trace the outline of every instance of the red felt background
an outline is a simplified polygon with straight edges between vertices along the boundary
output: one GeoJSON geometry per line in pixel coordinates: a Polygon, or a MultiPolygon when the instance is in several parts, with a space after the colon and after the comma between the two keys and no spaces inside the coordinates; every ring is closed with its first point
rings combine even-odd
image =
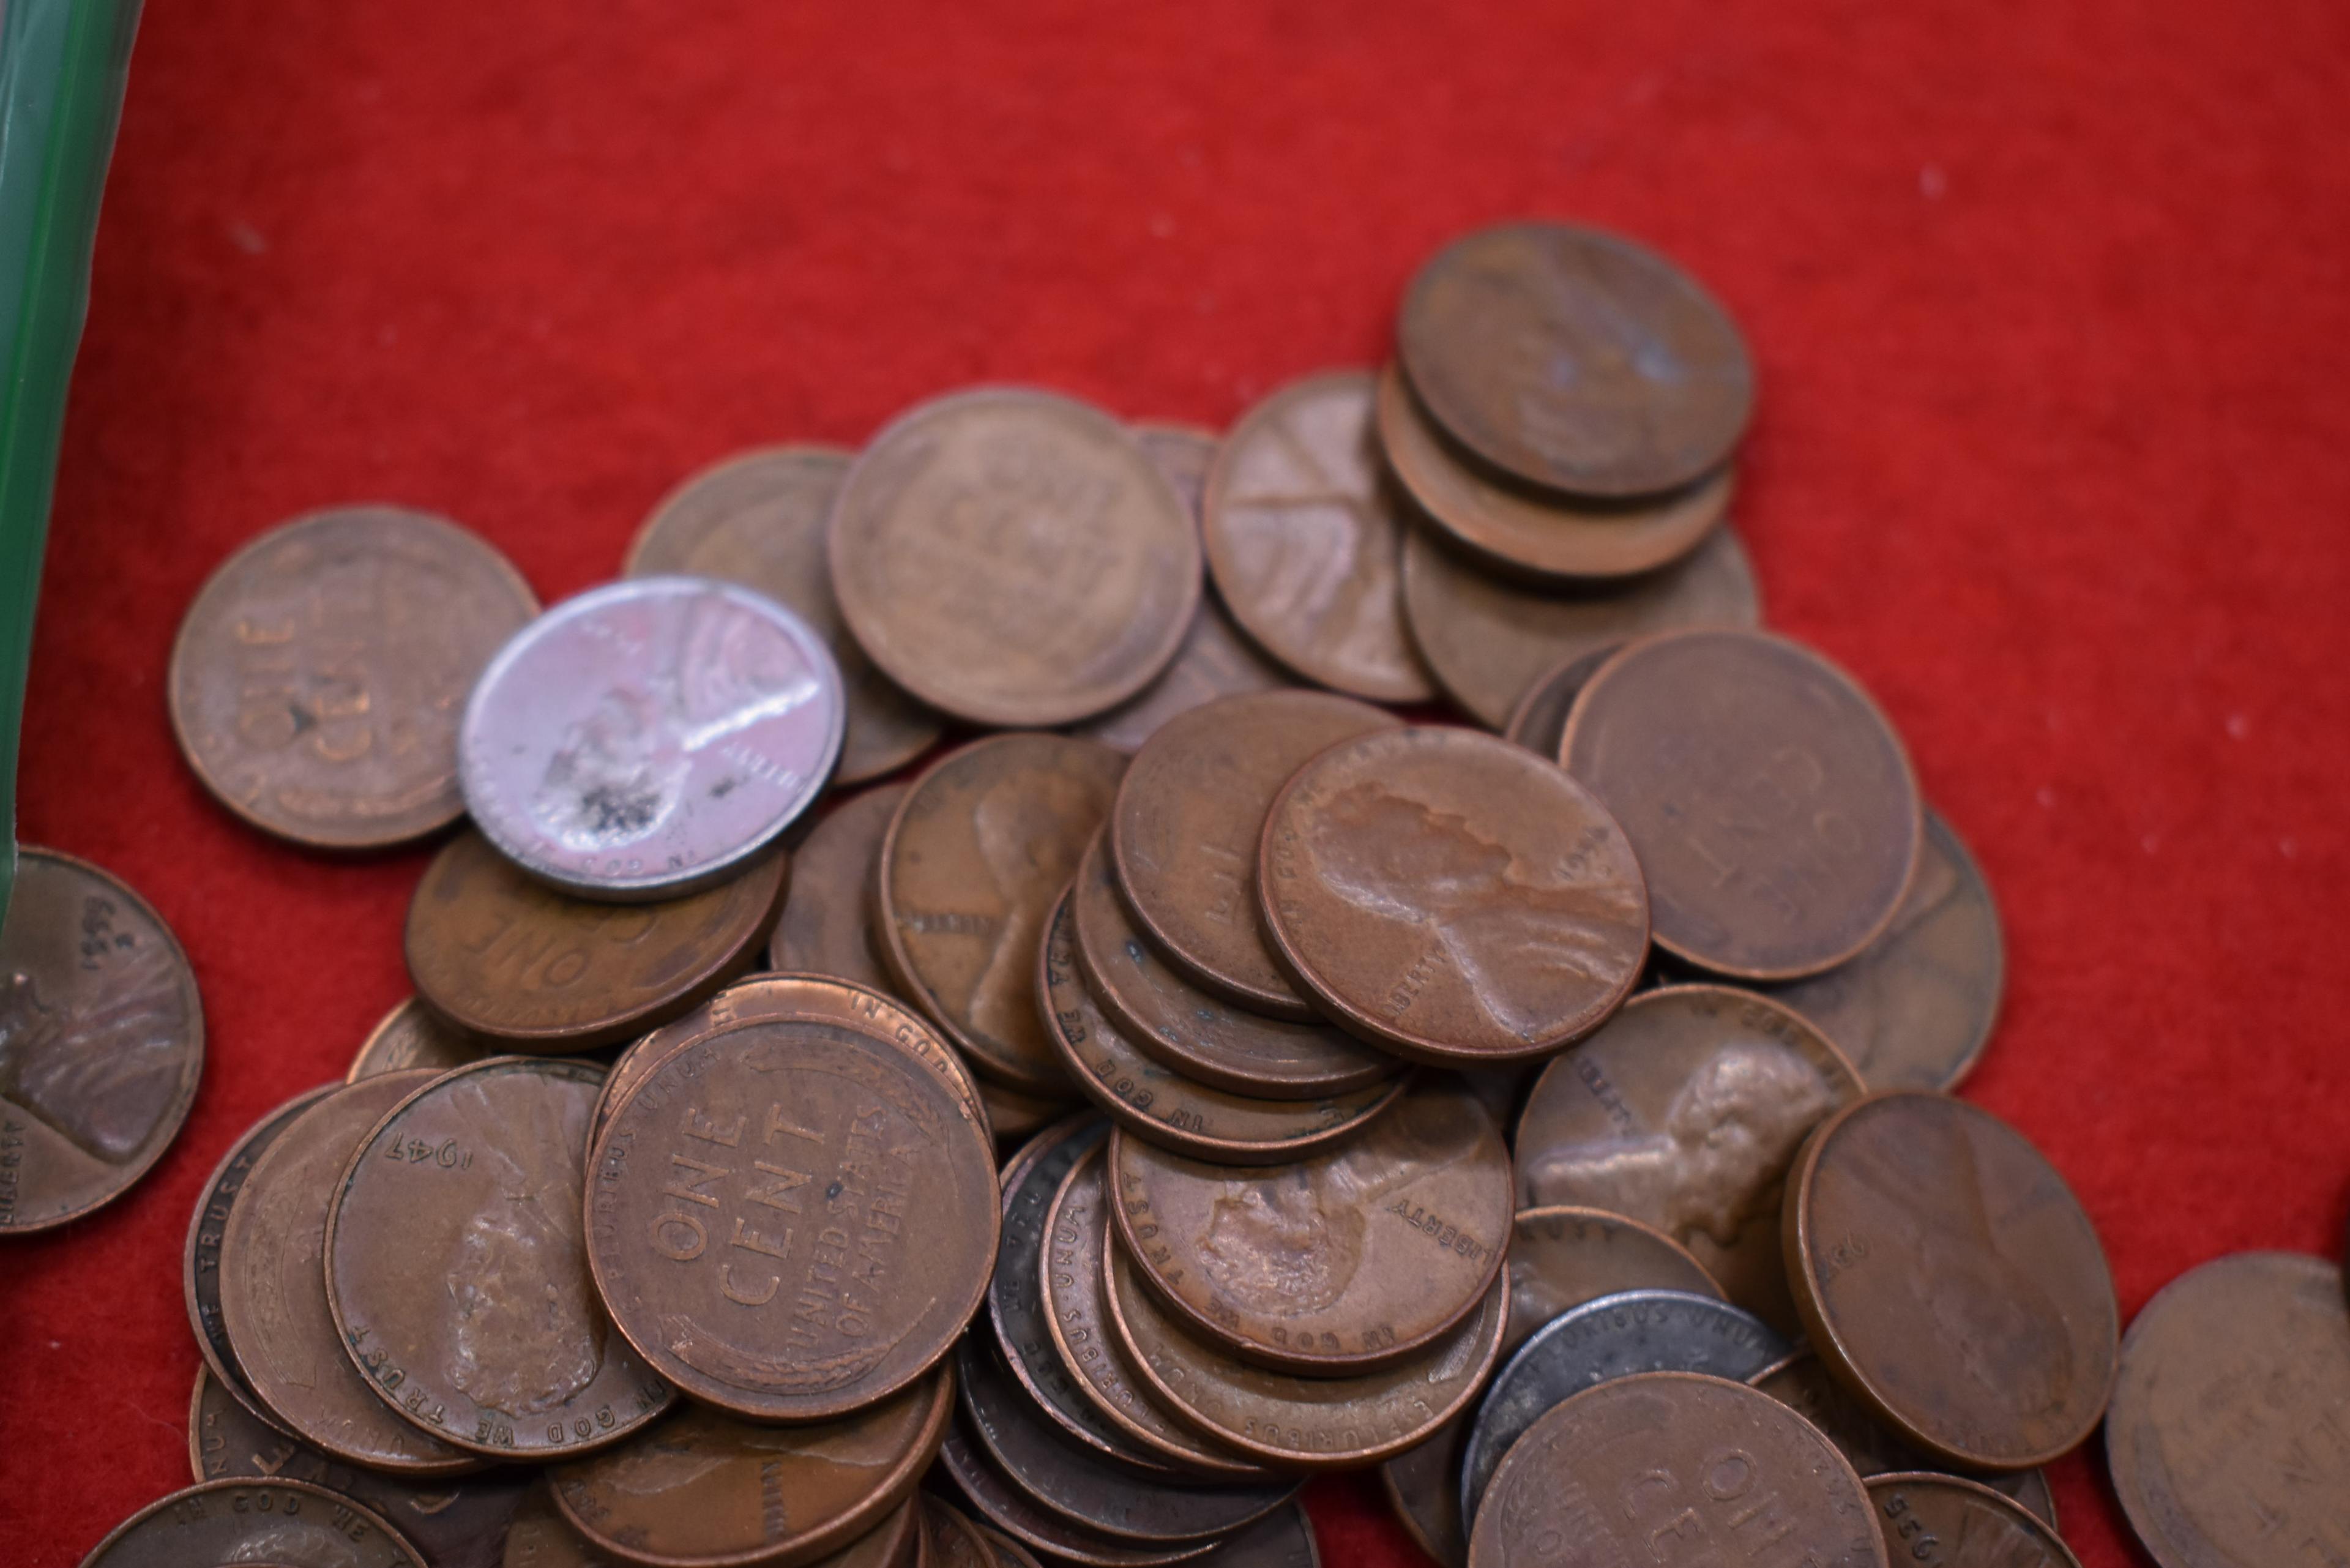
{"type": "MultiPolygon", "coordinates": [[[[198,967],[211,1033],[205,1085],[178,1146],[128,1199],[55,1237],[0,1246],[0,1563],[71,1565],[122,1515],[188,1479],[182,1423],[195,1355],[180,1303],[179,1246],[198,1186],[228,1141],[266,1106],[342,1070],[365,1029],[405,991],[398,933],[424,853],[339,864],[267,843],[209,803],[178,760],[164,715],[164,662],[182,607],[226,551],[292,512],[352,498],[442,509],[494,539],[550,601],[609,576],[642,514],[678,476],[736,447],[793,437],[856,442],[909,400],[974,379],[1045,382],[1131,413],[1222,423],[1290,376],[1386,354],[1398,293],[1417,262],[1457,230],[1523,212],[1584,216],[1646,236],[1698,271],[1743,322],[1762,371],[1739,514],[1774,621],[1859,672],[1906,732],[1929,794],[1977,847],[2008,919],[2012,979],[1999,1039],[1970,1092],[2039,1139],[2075,1184],[2106,1239],[2126,1314],[2196,1261],[2241,1248],[2337,1249],[2350,1168],[2343,775],[2350,755],[2350,141],[2342,132],[2350,11],[2334,0],[2096,0],[1989,7],[1975,0],[1544,0],[1515,7],[1302,0],[1015,4],[152,0],[136,56],[64,445],[26,741],[22,833],[122,873],[172,921],[198,967]]],[[[1417,1562],[1365,1480],[1315,1490],[1326,1561],[1358,1568],[1417,1562]]],[[[2088,1568],[2134,1562],[2093,1449],[2057,1474],[2067,1532],[2088,1568]]]]}

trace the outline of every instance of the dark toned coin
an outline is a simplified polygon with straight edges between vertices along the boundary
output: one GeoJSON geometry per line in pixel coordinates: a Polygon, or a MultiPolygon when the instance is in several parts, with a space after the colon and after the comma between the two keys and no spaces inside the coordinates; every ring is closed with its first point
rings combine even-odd
{"type": "Polygon", "coordinates": [[[1399,354],[1412,388],[1444,430],[1480,457],[1524,481],[1585,496],[1648,495],[1687,484],[1723,464],[1745,429],[1753,400],[1753,370],[1743,341],[1725,311],[1698,283],[1663,255],[1610,232],[1557,222],[1524,221],[1482,229],[1455,240],[1424,265],[1407,292],[1398,326],[1399,354]]]}
{"type": "Polygon", "coordinates": [[[933,1495],[918,1494],[917,1504],[922,1512],[922,1523],[929,1549],[938,1568],[1004,1568],[998,1558],[993,1542],[983,1535],[978,1526],[964,1514],[933,1495]]]}
{"type": "Polygon", "coordinates": [[[885,836],[878,875],[876,916],[885,961],[902,991],[943,1028],[977,1070],[1019,1089],[1048,1096],[1066,1089],[1066,1077],[1045,1036],[1033,981],[1045,920],[1107,813],[1128,762],[1123,754],[1097,743],[1055,735],[1018,733],[989,737],[938,761],[910,789],[885,836]]]}
{"type": "Polygon", "coordinates": [[[1888,928],[1861,953],[1824,974],[1773,990],[1773,996],[1810,1018],[1842,1049],[1872,1088],[1952,1089],[1969,1074],[1988,1041],[2003,991],[2004,949],[2000,919],[1989,888],[1964,846],[1941,817],[1929,808],[1915,876],[1888,928]]]}
{"type": "Polygon", "coordinates": [[[338,1177],[373,1126],[401,1101],[438,1075],[428,1068],[380,1075],[336,1088],[296,1116],[255,1161],[230,1209],[221,1241],[220,1308],[234,1357],[267,1410],[289,1430],[338,1460],[411,1476],[452,1474],[477,1468],[482,1461],[405,1419],[378,1397],[345,1350],[327,1297],[323,1267],[328,1214],[338,1177]]]}
{"type": "Polygon", "coordinates": [[[532,1482],[504,1537],[503,1568],[614,1568],[624,1560],[613,1557],[589,1544],[562,1517],[542,1476],[532,1482]]]}
{"type": "Polygon", "coordinates": [[[1865,1482],[1889,1555],[1895,1562],[1921,1563],[1932,1568],[1965,1568],[1981,1563],[2004,1568],[2080,1568],[2079,1561],[2049,1524],[1991,1486],[1945,1474],[1923,1472],[1881,1474],[1865,1482]]]}
{"type": "Polygon", "coordinates": [[[1073,732],[1132,754],[1171,719],[1219,699],[1280,690],[1294,684],[1288,672],[1271,660],[1235,627],[1215,593],[1204,593],[1192,622],[1169,667],[1151,685],[1128,701],[1075,728],[1073,732]]]}
{"type": "Polygon", "coordinates": [[[627,576],[684,575],[721,578],[748,587],[795,613],[825,642],[838,667],[847,703],[846,731],[835,780],[847,784],[884,774],[921,754],[941,734],[940,716],[909,696],[875,668],[843,624],[831,586],[826,546],[826,522],[852,455],[843,450],[816,445],[791,445],[743,453],[687,478],[655,507],[630,545],[623,571],[627,576]]]}
{"type": "Polygon", "coordinates": [[[302,516],[250,543],[218,567],[192,604],[175,641],[167,684],[174,732],[197,777],[232,811],[263,831],[317,848],[366,849],[408,841],[443,828],[464,814],[458,777],[458,729],[467,693],[497,650],[538,611],[536,600],[517,571],[482,538],[443,519],[407,509],[375,505],[336,508],[302,516]]]}
{"type": "Polygon", "coordinates": [[[325,1265],[328,1297],[345,1345],[377,1393],[398,1412],[451,1444],[496,1459],[540,1460],[616,1442],[665,1410],[675,1395],[614,1332],[588,1275],[582,1203],[589,1126],[604,1069],[578,1061],[502,1057],[450,1072],[397,1106],[349,1155],[328,1213],[325,1265]]]}
{"type": "Polygon", "coordinates": [[[1593,650],[1570,656],[1525,688],[1502,730],[1507,740],[1548,759],[1555,760],[1573,702],[1588,679],[1619,646],[1611,643],[1593,650]]]}
{"type": "Polygon", "coordinates": [[[1642,576],[1577,590],[1531,587],[1480,567],[1422,527],[1407,534],[1402,556],[1402,600],[1415,642],[1447,695],[1486,727],[1501,731],[1534,682],[1566,660],[1653,632],[1690,626],[1752,627],[1761,617],[1760,596],[1746,555],[1728,525],[1717,527],[1684,559],[1642,576]]]}
{"type": "Polygon", "coordinates": [[[1519,483],[1458,453],[1430,420],[1392,363],[1378,377],[1377,424],[1388,464],[1425,515],[1464,547],[1498,570],[1538,578],[1608,579],[1655,570],[1690,553],[1725,515],[1735,485],[1728,465],[1679,488],[1630,502],[1596,502],[1519,483]]]}
{"type": "Polygon", "coordinates": [[[1247,1008],[1300,1021],[1318,1021],[1315,1011],[1272,954],[1257,912],[1258,846],[1267,810],[1284,782],[1311,757],[1340,741],[1397,725],[1392,717],[1366,704],[1327,693],[1286,691],[1229,699],[1203,706],[1170,722],[1139,753],[1120,786],[1110,817],[1108,849],[1119,888],[1139,929],[1159,951],[1195,982],[1247,1008]]]}
{"type": "Polygon", "coordinates": [[[1108,710],[1141,690],[1169,663],[1190,624],[1201,593],[1201,539],[1190,510],[1125,428],[1098,410],[1064,396],[1021,389],[986,388],[941,397],[910,410],[875,437],[847,476],[828,525],[830,575],[846,623],[875,663],[917,698],[976,724],[1041,727],[1070,722],[1108,710]]]}
{"type": "Polygon", "coordinates": [[[738,877],[686,897],[651,904],[615,905],[570,898],[525,876],[475,833],[453,839],[429,866],[410,907],[404,937],[408,969],[422,999],[453,1024],[504,1048],[558,1052],[588,1049],[626,1039],[692,1007],[751,961],[783,891],[787,864],[781,853],[769,857],[738,877]]]}
{"type": "Polygon", "coordinates": [[[832,1019],[738,1020],[700,1036],[662,1061],[615,1110],[594,1147],[587,1207],[588,1256],[597,1286],[621,1332],[653,1368],[698,1399],[761,1420],[816,1421],[858,1409],[912,1383],[943,1356],[984,1296],[999,1236],[992,1140],[958,1066],[882,1032],[832,1019]]]}
{"type": "Polygon", "coordinates": [[[1146,1281],[1192,1331],[1252,1362],[1321,1376],[1392,1366],[1434,1344],[1477,1308],[1501,1272],[1513,1207],[1510,1158],[1500,1132],[1479,1100],[1457,1084],[1431,1077],[1409,1093],[1362,1136],[1328,1153],[1258,1172],[1209,1165],[1115,1133],[1107,1153],[1117,1230],[1146,1281]]]}
{"type": "Polygon", "coordinates": [[[430,1568],[423,1557],[386,1520],[352,1499],[299,1480],[270,1479],[226,1480],[192,1486],[158,1500],[117,1526],[83,1561],[82,1568],[201,1568],[214,1564],[276,1568],[430,1568]]]}
{"type": "Polygon", "coordinates": [[[1213,1541],[1149,1544],[1110,1537],[1077,1526],[1040,1505],[1011,1483],[975,1440],[958,1428],[949,1430],[940,1450],[940,1466],[982,1518],[1019,1541],[1058,1560],[1082,1564],[1084,1568],[1151,1568],[1203,1556],[1215,1548],[1213,1541]]]}
{"type": "Polygon", "coordinates": [[[19,848],[14,888],[0,933],[0,1238],[51,1229],[88,1214],[128,1191],[163,1156],[185,1121],[201,1077],[204,1054],[204,1023],[192,971],[179,942],[153,909],[121,881],[90,864],[52,850],[19,848]]]}
{"type": "Polygon", "coordinates": [[[1459,1481],[1461,1517],[1472,1523],[1503,1459],[1545,1413],[1584,1388],[1636,1375],[1664,1371],[1701,1373],[1742,1381],[1783,1357],[1790,1348],[1782,1337],[1754,1315],[1710,1296],[1665,1290],[1639,1289],[1596,1298],[1555,1318],[1534,1332],[1496,1376],[1475,1417],[1463,1452],[1459,1481]]]}
{"type": "Polygon", "coordinates": [[[1593,676],[1576,700],[1561,748],[1563,765],[1616,811],[1647,872],[1656,943],[1675,956],[1714,971],[1758,981],[1794,980],[1848,961],[1885,932],[1909,886],[1922,833],[1921,806],[1906,751],[1884,717],[1851,677],[1809,649],[1762,632],[1703,628],[1661,635],[1625,647],[1593,676]]]}
{"type": "Polygon", "coordinates": [[[1112,1025],[1081,980],[1069,898],[1066,894],[1052,914],[1039,957],[1037,988],[1052,1044],[1080,1090],[1135,1136],[1179,1153],[1229,1165],[1282,1164],[1351,1138],[1394,1104],[1410,1080],[1401,1076],[1339,1096],[1313,1100],[1273,1100],[1238,1096],[1177,1074],[1140,1051],[1112,1025]]]}
{"type": "Polygon", "coordinates": [[[1537,1563],[1565,1568],[1605,1568],[1634,1561],[1635,1552],[1657,1563],[1682,1552],[1690,1562],[1738,1560],[1808,1564],[1822,1568],[1887,1568],[1864,1484],[1825,1436],[1792,1410],[1738,1383],[1692,1373],[1659,1370],[1615,1380],[1581,1391],[1535,1421],[1494,1470],[1484,1509],[1475,1516],[1468,1560],[1471,1568],[1522,1568],[1537,1563]]]}
{"type": "Polygon", "coordinates": [[[888,826],[909,786],[889,784],[868,790],[835,805],[793,853],[789,889],[766,952],[766,967],[776,971],[828,974],[886,992],[891,984],[882,956],[875,946],[872,900],[881,846],[888,826]]]}
{"type": "Polygon", "coordinates": [[[1039,1560],[1026,1545],[991,1525],[974,1525],[1003,1568],[1042,1568],[1039,1560]]]}
{"type": "Polygon", "coordinates": [[[444,1070],[478,1062],[490,1054],[490,1046],[450,1024],[413,995],[395,1006],[372,1030],[355,1056],[347,1075],[346,1083],[382,1073],[421,1066],[444,1070]]]}
{"type": "MultiPolygon", "coordinates": [[[[555,1501],[565,1521],[593,1546],[650,1568],[791,1568],[819,1561],[862,1539],[899,1511],[930,1462],[951,1421],[952,1376],[942,1368],[913,1386],[843,1418],[793,1427],[754,1425],[690,1403],[621,1445],[548,1470],[555,1501]]],[[[884,1541],[870,1561],[855,1568],[884,1568],[893,1556],[884,1541]]]]}
{"type": "Polygon", "coordinates": [[[2077,1446],[2103,1417],[2116,1378],[2117,1320],[2113,1284],[2095,1228],[2054,1168],[2021,1134],[1981,1107],[1938,1094],[1891,1091],[1845,1109],[1820,1128],[1797,1161],[1784,1210],[1786,1262],[1807,1337],[1833,1372],[1900,1437],[1941,1462],[1983,1470],[2040,1466],[2077,1446]]]}
{"type": "Polygon", "coordinates": [[[1084,985],[1128,1041],[1179,1074],[1238,1095],[1268,1099],[1310,1099],[1365,1087],[1394,1076],[1403,1066],[1393,1057],[1321,1023],[1304,1023],[1268,1016],[1226,1002],[1178,972],[1139,935],[1119,894],[1103,836],[1097,836],[1081,861],[1069,899],[1084,985]]]}
{"type": "Polygon", "coordinates": [[[1729,986],[1669,987],[1633,998],[1603,1030],[1545,1069],[1528,1097],[1513,1138],[1522,1204],[1571,1203],[1617,1212],[1658,1229],[1688,1248],[1731,1299],[1788,1334],[1797,1329],[1777,1229],[1788,1169],[1804,1137],[1830,1113],[1865,1093],[1856,1073],[1829,1042],[1801,1017],[1773,1001],[1729,986]]]}
{"type": "Polygon", "coordinates": [[[2141,1309],[2122,1345],[2119,1374],[2104,1428],[2106,1461],[2116,1495],[2131,1528],[2159,1568],[2268,1568],[2279,1563],[2350,1561],[2350,1442],[2344,1438],[2345,1412],[2350,1410],[2350,1318],[2343,1308],[2343,1271],[2322,1259],[2292,1253],[2248,1252],[2221,1257],[2180,1275],[2141,1309]]]}
{"type": "Polygon", "coordinates": [[[1294,1501],[1223,1541],[1205,1561],[1221,1568],[1319,1568],[1318,1544],[1310,1517],[1301,1502],[1294,1501]]]}
{"type": "Polygon", "coordinates": [[[1209,477],[1202,514],[1209,571],[1225,604],[1247,634],[1283,663],[1313,681],[1368,700],[1394,702],[1427,701],[1435,692],[1406,628],[1398,594],[1398,552],[1404,527],[1401,502],[1379,456],[1374,417],[1374,378],[1366,371],[1344,370],[1311,376],[1278,389],[1250,410],[1228,435],[1209,477]]]}
{"type": "Polygon", "coordinates": [[[1024,1137],[1042,1129],[1055,1120],[1070,1113],[1076,1102],[1064,1098],[1048,1099],[1027,1096],[984,1079],[974,1081],[993,1134],[999,1140],[1024,1137]]]}
{"type": "Polygon", "coordinates": [[[1454,727],[1422,726],[1363,735],[1315,756],[1281,789],[1265,818],[1258,870],[1260,907],[1276,956],[1328,1014],[1356,1033],[1412,1058],[1443,1065],[1487,1065],[1548,1054],[1596,1028],[1631,990],[1647,958],[1648,914],[1640,863],[1607,808],[1558,766],[1497,738],[1454,727]]]}

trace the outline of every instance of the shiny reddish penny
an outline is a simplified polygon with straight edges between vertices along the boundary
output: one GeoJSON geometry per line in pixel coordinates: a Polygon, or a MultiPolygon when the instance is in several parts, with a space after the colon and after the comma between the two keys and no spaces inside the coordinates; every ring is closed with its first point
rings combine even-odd
{"type": "Polygon", "coordinates": [[[834,806],[794,852],[789,887],[779,919],[765,951],[768,970],[832,975],[886,992],[892,984],[874,939],[873,894],[881,846],[890,820],[909,786],[889,784],[866,790],[834,806]]]}

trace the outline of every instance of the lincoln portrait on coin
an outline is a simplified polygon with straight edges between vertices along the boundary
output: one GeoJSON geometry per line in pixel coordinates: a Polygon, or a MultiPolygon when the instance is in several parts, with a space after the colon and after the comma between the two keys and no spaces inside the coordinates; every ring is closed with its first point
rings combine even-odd
{"type": "Polygon", "coordinates": [[[185,1002],[168,952],[158,944],[142,943],[109,955],[113,969],[106,990],[76,1011],[67,999],[47,997],[32,974],[0,971],[0,1096],[26,1110],[86,1154],[113,1165],[133,1158],[175,1098],[184,1065],[185,1002]]]}

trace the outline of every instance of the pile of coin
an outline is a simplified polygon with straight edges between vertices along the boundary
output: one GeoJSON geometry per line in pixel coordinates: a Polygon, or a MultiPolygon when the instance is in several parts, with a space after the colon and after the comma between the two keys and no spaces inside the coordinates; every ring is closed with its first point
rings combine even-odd
{"type": "MultiPolygon", "coordinates": [[[[1674,1561],[2069,1563],[2043,1469],[2105,1419],[2124,1506],[2166,1568],[2241,1561],[2276,1520],[2338,1557],[2349,1464],[2350,1321],[2331,1264],[2267,1256],[2210,1264],[2157,1300],[2125,1345],[2098,1238],[2055,1169],[2011,1127],[1950,1095],[1990,1038],[2004,959],[1991,893],[1861,686],[1816,652],[1771,634],[1727,514],[1754,377],[1728,315],[1669,261],[1613,234],[1532,222],[1471,234],[1431,258],[1404,296],[1394,365],[1284,386],[1223,435],[1122,421],[1055,394],[983,388],[923,403],[854,453],[803,445],[744,454],[689,480],[653,510],[615,581],[546,610],[492,547],[445,520],[375,505],[298,518],[232,557],[192,606],[172,661],[172,716],[197,776],[255,827],[323,850],[378,848],[461,828],[423,868],[404,931],[414,991],[360,1045],[347,1082],[298,1094],[244,1134],[209,1182],[187,1239],[186,1296],[203,1359],[189,1424],[197,1484],[125,1521],[90,1564],[978,1568],[1314,1567],[1302,1481],[1375,1466],[1402,1523],[1445,1568],[1674,1561]]],[[[192,1096],[202,1031],[184,960],[143,904],[87,867],[36,854],[10,920],[0,1230],[84,1213],[153,1162],[192,1096]]]]}

